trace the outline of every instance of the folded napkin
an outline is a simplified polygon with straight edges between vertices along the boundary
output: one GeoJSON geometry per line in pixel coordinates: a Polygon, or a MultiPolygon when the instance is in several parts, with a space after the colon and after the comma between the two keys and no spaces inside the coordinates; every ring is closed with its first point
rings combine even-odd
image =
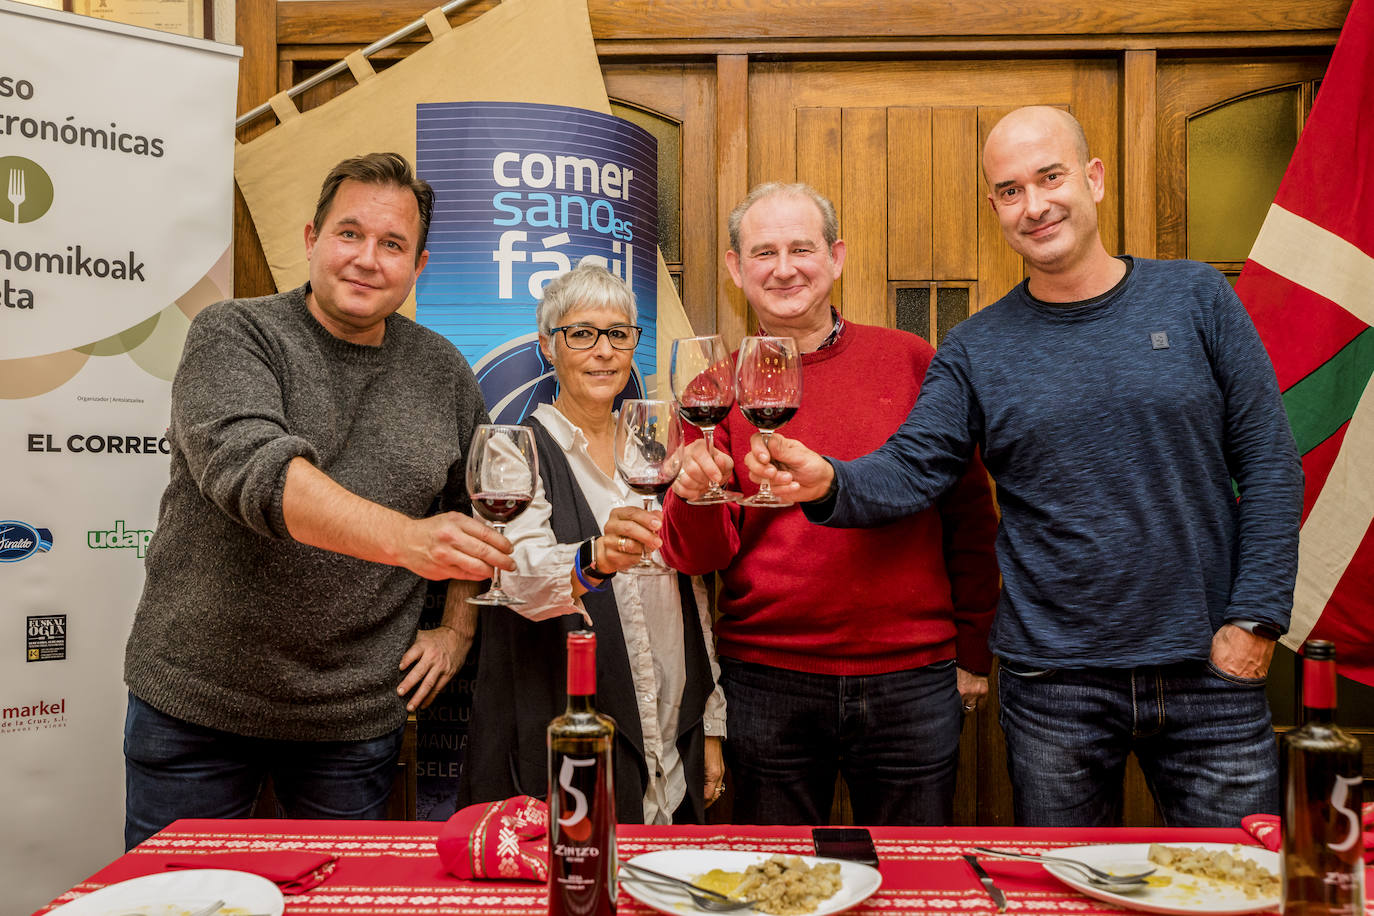
{"type": "Polygon", "coordinates": [[[548,873],[547,807],[543,802],[529,796],[518,796],[502,801],[467,806],[452,815],[441,829],[437,839],[438,853],[446,869],[458,878],[470,880],[477,879],[546,881],[548,873]]]}
{"type": "MultiPolygon", "coordinates": [[[[1266,814],[1255,814],[1243,818],[1241,825],[1270,850],[1279,850],[1281,843],[1281,818],[1266,814]]],[[[1365,862],[1374,864],[1374,800],[1362,805],[1362,820],[1365,862]]]]}
{"type": "Polygon", "coordinates": [[[165,867],[169,869],[198,869],[207,868],[236,870],[258,875],[277,884],[284,895],[302,894],[324,882],[336,867],[338,857],[324,853],[316,853],[300,850],[265,850],[205,854],[186,859],[168,862],[165,867]]]}

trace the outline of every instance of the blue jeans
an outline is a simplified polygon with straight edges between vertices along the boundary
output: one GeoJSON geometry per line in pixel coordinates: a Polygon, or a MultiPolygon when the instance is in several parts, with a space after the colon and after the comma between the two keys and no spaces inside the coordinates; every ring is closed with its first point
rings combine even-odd
{"type": "Polygon", "coordinates": [[[721,658],[722,683],[727,701],[726,757],[734,787],[734,822],[748,824],[828,824],[837,774],[842,772],[849,789],[856,823],[872,825],[939,825],[951,822],[962,713],[952,660],[912,670],[869,676],[839,676],[812,674],[721,658]]]}
{"type": "Polygon", "coordinates": [[[1016,824],[1040,826],[1117,826],[1122,820],[1123,775],[1129,753],[1134,752],[1165,822],[1170,826],[1236,827],[1247,814],[1279,811],[1278,755],[1262,679],[1237,678],[1223,673],[1206,661],[1130,669],[1067,669],[1028,672],[1003,661],[998,674],[1000,721],[1006,740],[1016,824]]]}
{"type": "Polygon", "coordinates": [[[246,737],[197,725],[165,714],[130,694],[126,716],[124,750],[126,761],[126,849],[130,849],[179,818],[232,818],[249,816],[269,772],[278,799],[288,816],[298,818],[379,819],[385,816],[405,726],[375,739],[331,742],[277,740],[246,737]]]}

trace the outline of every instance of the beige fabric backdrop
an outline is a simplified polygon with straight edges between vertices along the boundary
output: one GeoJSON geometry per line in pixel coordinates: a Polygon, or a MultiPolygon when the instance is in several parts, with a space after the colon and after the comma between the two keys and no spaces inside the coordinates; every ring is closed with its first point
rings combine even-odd
{"type": "MultiPolygon", "coordinates": [[[[414,162],[417,103],[468,101],[523,102],[562,105],[607,113],[611,112],[592,37],[585,0],[505,0],[500,6],[454,29],[437,9],[426,16],[434,41],[379,74],[356,52],[349,61],[359,85],[317,108],[300,113],[283,92],[272,100],[281,124],[251,142],[236,145],[235,176],[253,219],[278,289],[296,287],[308,277],[302,236],[324,176],[333,165],[347,157],[384,149],[398,151],[414,162]]],[[[658,376],[665,378],[667,352],[674,337],[691,336],[691,329],[660,254],[658,282],[658,376]]],[[[414,316],[413,293],[403,310],[414,316]]]]}

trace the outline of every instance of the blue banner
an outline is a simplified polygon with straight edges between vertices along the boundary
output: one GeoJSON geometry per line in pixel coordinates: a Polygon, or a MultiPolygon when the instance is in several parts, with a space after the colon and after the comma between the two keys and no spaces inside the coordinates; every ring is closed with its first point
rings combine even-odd
{"type": "Polygon", "coordinates": [[[435,187],[436,201],[428,242],[430,260],[417,285],[417,321],[450,339],[474,367],[494,422],[518,423],[540,403],[554,400],[558,383],[538,348],[535,307],[550,279],[589,258],[626,280],[634,291],[644,332],[636,357],[636,370],[623,396],[639,397],[645,375],[655,372],[657,263],[657,151],[655,138],[639,127],[609,115],[568,107],[521,103],[462,102],[417,105],[417,172],[435,187]]]}

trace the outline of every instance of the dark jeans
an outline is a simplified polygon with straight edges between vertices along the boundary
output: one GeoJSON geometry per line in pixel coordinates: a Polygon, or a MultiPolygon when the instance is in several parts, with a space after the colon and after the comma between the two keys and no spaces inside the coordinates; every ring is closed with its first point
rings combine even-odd
{"type": "Polygon", "coordinates": [[[1115,826],[1121,823],[1124,772],[1128,754],[1135,751],[1148,785],[1168,825],[1236,827],[1246,814],[1279,812],[1278,756],[1262,679],[1243,679],[1224,674],[1205,661],[1131,669],[1066,669],[1027,672],[1003,662],[998,675],[1000,722],[1005,736],[1017,825],[1045,826],[1115,826]]]}
{"type": "Polygon", "coordinates": [[[288,816],[296,818],[379,819],[385,816],[405,726],[374,740],[323,742],[250,738],[197,725],[165,714],[130,694],[125,726],[126,790],[125,849],[131,848],[179,818],[225,818],[249,816],[269,772],[277,797],[288,816]]]}
{"type": "Polygon", "coordinates": [[[843,774],[849,789],[856,823],[872,825],[937,825],[951,822],[962,716],[952,660],[913,670],[870,676],[836,676],[805,673],[721,658],[722,682],[727,701],[726,757],[734,787],[734,822],[745,824],[828,824],[837,772],[843,774]]]}

